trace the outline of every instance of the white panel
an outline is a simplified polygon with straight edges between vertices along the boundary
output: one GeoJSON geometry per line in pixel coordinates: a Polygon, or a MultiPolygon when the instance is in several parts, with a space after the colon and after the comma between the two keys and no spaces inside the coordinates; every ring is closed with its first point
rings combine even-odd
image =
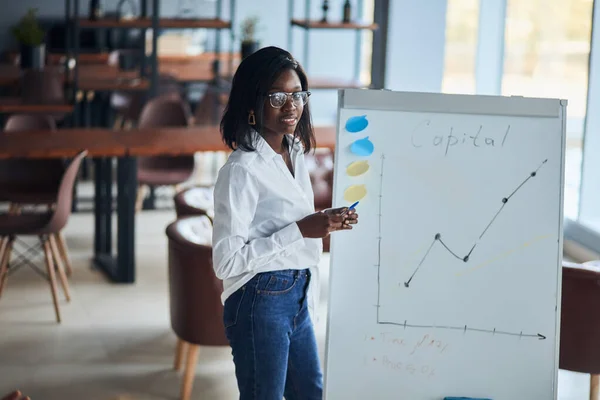
{"type": "Polygon", "coordinates": [[[350,205],[344,194],[348,186],[365,185],[367,194],[357,206],[360,222],[353,231],[332,233],[330,290],[326,361],[326,391],[328,400],[356,398],[430,400],[456,396],[502,400],[525,399],[553,399],[556,395],[560,309],[565,128],[565,102],[557,100],[364,91],[343,95],[352,104],[360,103],[358,96],[371,105],[360,108],[340,107],[335,161],[334,206],[350,205]],[[367,138],[374,144],[374,152],[366,157],[351,152],[353,142],[367,138]],[[346,166],[357,160],[368,161],[370,168],[365,174],[354,178],[346,174],[346,166]],[[344,129],[347,119],[365,115],[369,125],[354,134],[344,129]]]}

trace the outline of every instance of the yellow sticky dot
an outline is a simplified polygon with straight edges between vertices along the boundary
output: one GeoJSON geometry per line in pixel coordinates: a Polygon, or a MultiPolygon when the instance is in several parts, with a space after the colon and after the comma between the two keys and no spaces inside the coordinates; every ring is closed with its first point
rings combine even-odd
{"type": "Polygon", "coordinates": [[[349,176],[359,176],[365,173],[369,170],[369,166],[368,161],[357,161],[352,163],[348,166],[346,171],[349,176]]]}
{"type": "Polygon", "coordinates": [[[354,185],[347,188],[344,193],[344,199],[349,202],[355,202],[360,200],[365,197],[367,193],[366,186],[364,185],[354,185]]]}

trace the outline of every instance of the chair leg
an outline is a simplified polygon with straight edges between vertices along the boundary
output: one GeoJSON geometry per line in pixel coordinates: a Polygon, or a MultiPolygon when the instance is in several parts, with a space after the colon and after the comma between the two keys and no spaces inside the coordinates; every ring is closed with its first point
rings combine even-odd
{"type": "Polygon", "coordinates": [[[67,277],[64,270],[63,261],[58,248],[56,237],[56,235],[49,235],[48,238],[54,261],[56,265],[60,280],[67,302],[70,302],[70,292],[67,277]]]}
{"type": "Polygon", "coordinates": [[[181,400],[188,400],[190,399],[193,383],[198,356],[199,345],[191,344],[188,344],[187,358],[184,377],[181,392],[181,400]]]}
{"type": "Polygon", "coordinates": [[[600,374],[591,374],[590,385],[590,400],[600,400],[599,393],[600,395],[600,374]]]}
{"type": "Polygon", "coordinates": [[[142,210],[144,199],[146,193],[146,189],[145,185],[139,185],[138,188],[135,206],[135,209],[136,213],[142,210]]]}
{"type": "Polygon", "coordinates": [[[0,246],[2,249],[0,259],[0,296],[1,296],[7,280],[8,276],[8,267],[10,260],[11,253],[14,240],[14,237],[4,237],[0,246]]]}
{"type": "Polygon", "coordinates": [[[175,353],[174,368],[175,371],[180,371],[185,354],[185,352],[187,343],[181,339],[179,338],[178,337],[176,349],[175,353]]]}
{"type": "Polygon", "coordinates": [[[65,238],[62,231],[55,235],[58,248],[61,257],[64,262],[67,276],[71,276],[73,271],[70,256],[69,256],[65,238]]]}
{"type": "Polygon", "coordinates": [[[52,294],[56,317],[58,323],[62,322],[61,321],[56,282],[55,273],[55,267],[53,261],[53,256],[49,240],[45,237],[41,235],[40,239],[43,245],[46,263],[48,275],[49,276],[51,293],[52,294]]]}

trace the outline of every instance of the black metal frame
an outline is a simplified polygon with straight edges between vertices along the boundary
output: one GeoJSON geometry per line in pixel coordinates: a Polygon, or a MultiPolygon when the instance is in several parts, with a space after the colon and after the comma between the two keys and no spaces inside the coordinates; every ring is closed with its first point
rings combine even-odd
{"type": "MultiPolygon", "coordinates": [[[[137,192],[137,161],[135,157],[127,155],[117,159],[117,243],[116,254],[113,254],[112,241],[112,220],[113,206],[112,183],[113,161],[111,157],[94,158],[95,174],[94,214],[95,218],[94,263],[106,273],[111,280],[120,283],[135,283],[135,204],[137,192]]],[[[78,89],[79,45],[79,1],[74,0],[73,12],[71,15],[71,0],[65,0],[67,25],[66,50],[66,72],[70,74],[69,64],[74,57],[73,79],[71,99],[75,104],[74,123],[80,126],[81,112],[78,97],[87,98],[78,89]]],[[[153,97],[157,94],[159,76],[157,50],[158,35],[153,34],[152,51],[150,59],[151,69],[149,97],[153,97]]],[[[159,32],[159,20],[160,0],[152,0],[152,28],[154,33],[159,32]]],[[[235,0],[229,0],[230,14],[230,31],[234,32],[235,0]]],[[[221,44],[220,39],[221,28],[216,28],[215,54],[219,57],[221,44]]],[[[147,0],[141,0],[141,17],[147,17],[148,9],[147,0]]],[[[222,17],[222,0],[217,0],[217,19],[222,17]]],[[[218,61],[214,65],[216,78],[215,83],[220,81],[220,70],[218,61]]],[[[141,76],[145,76],[146,66],[146,57],[142,57],[141,76]]],[[[85,124],[89,125],[90,118],[89,109],[85,116],[85,124]]],[[[231,33],[231,52],[233,53],[233,33],[231,33]]],[[[143,54],[145,54],[145,41],[143,41],[143,54]]],[[[230,63],[232,68],[233,54],[231,54],[230,63]]],[[[99,29],[109,29],[100,26],[99,29]]]]}
{"type": "Polygon", "coordinates": [[[374,5],[374,22],[380,27],[373,34],[373,45],[371,61],[371,87],[375,89],[385,89],[385,82],[387,58],[387,43],[389,23],[390,0],[375,0],[374,5]]]}

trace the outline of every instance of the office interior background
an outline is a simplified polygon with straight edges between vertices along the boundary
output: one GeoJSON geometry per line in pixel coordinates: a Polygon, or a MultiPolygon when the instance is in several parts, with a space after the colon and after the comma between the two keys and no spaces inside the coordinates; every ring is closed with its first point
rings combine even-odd
{"type": "MultiPolygon", "coordinates": [[[[338,31],[312,31],[290,28],[289,17],[304,18],[306,1],[282,1],[254,0],[236,2],[235,17],[238,26],[232,29],[233,38],[226,32],[219,34],[222,51],[237,50],[239,43],[239,23],[247,17],[259,16],[258,37],[262,46],[274,45],[289,49],[313,76],[342,78],[393,90],[563,98],[569,99],[568,110],[565,200],[566,238],[595,251],[600,251],[600,182],[595,173],[600,163],[595,156],[600,150],[600,116],[594,112],[599,100],[600,84],[594,66],[598,64],[599,29],[593,30],[594,22],[600,18],[594,11],[594,0],[397,0],[381,2],[370,0],[354,2],[354,15],[366,21],[376,20],[380,27],[377,31],[363,30],[358,33],[338,31]]],[[[59,20],[65,16],[65,0],[25,0],[10,4],[0,16],[0,50],[12,50],[15,44],[9,28],[32,7],[37,8],[40,19],[59,20]]],[[[215,15],[217,0],[171,0],[160,2],[160,15],[166,17],[204,17],[215,15]]],[[[211,51],[215,33],[209,30],[195,29],[179,32],[171,30],[162,33],[164,46],[159,43],[159,54],[169,52],[168,36],[188,36],[188,52],[211,51]]],[[[337,98],[335,90],[321,89],[311,96],[316,124],[334,124],[337,98]]],[[[329,19],[341,19],[343,1],[330,1],[329,19]]],[[[311,1],[310,18],[321,19],[321,2],[311,1]]],[[[118,0],[107,0],[100,3],[106,11],[116,9],[118,0]]],[[[88,0],[79,0],[80,16],[87,16],[89,4],[88,0]]],[[[228,1],[222,3],[222,15],[229,16],[228,1]]]]}
{"type": "MultiPolygon", "coordinates": [[[[600,0],[353,0],[352,5],[355,18],[379,24],[377,30],[306,30],[290,25],[290,18],[320,19],[323,13],[321,0],[236,0],[233,30],[217,33],[209,29],[172,29],[159,32],[158,54],[196,54],[213,51],[217,41],[222,52],[238,52],[240,45],[240,23],[249,17],[258,16],[258,38],[261,46],[275,45],[290,50],[307,71],[310,78],[340,82],[340,86],[348,85],[406,91],[560,98],[568,100],[564,200],[565,253],[571,260],[584,261],[600,258],[600,88],[600,0]]],[[[11,27],[31,8],[36,8],[40,20],[47,24],[64,19],[66,0],[0,0],[0,52],[16,51],[18,47],[10,32],[11,27]]],[[[214,16],[218,11],[227,20],[231,14],[230,1],[205,0],[161,0],[159,13],[161,17],[201,18],[214,16]]],[[[312,88],[311,104],[315,126],[336,125],[337,93],[335,87],[312,88]]],[[[157,220],[156,238],[142,240],[142,246],[166,247],[163,224],[171,218],[170,214],[157,220]]],[[[571,390],[578,395],[569,398],[566,387],[590,386],[588,378],[573,381],[563,376],[563,399],[582,399],[580,389],[571,390]]],[[[221,393],[208,377],[195,382],[194,397],[201,398],[202,393],[221,393]]],[[[343,0],[329,1],[328,17],[332,20],[341,20],[343,0]]],[[[207,89],[204,83],[189,85],[188,95],[191,102],[200,100],[207,89]]],[[[166,297],[166,289],[150,278],[142,278],[142,283],[166,297]]],[[[157,349],[171,356],[171,337],[161,337],[157,349]]],[[[80,16],[87,17],[90,0],[69,0],[78,2],[80,16]]],[[[27,373],[28,368],[8,367],[8,376],[18,377],[27,373]]],[[[85,249],[79,258],[82,270],[89,265],[90,249],[85,249]]],[[[106,0],[101,2],[105,11],[115,11],[119,0],[106,0]]],[[[138,224],[155,224],[154,215],[141,213],[138,224]]],[[[145,379],[151,387],[167,378],[148,374],[145,379]]],[[[73,355],[65,373],[77,373],[77,355],[73,355]]],[[[71,229],[86,229],[84,224],[91,224],[91,214],[83,212],[82,224],[71,229]]],[[[61,339],[50,333],[61,349],[66,348],[66,339],[61,339]]],[[[9,331],[6,324],[5,330],[16,344],[20,333],[9,331]]],[[[152,312],[147,307],[140,321],[150,321],[152,312]]],[[[164,326],[169,316],[163,308],[159,323],[164,326]]],[[[141,253],[140,263],[149,262],[151,255],[141,253]]],[[[151,294],[145,294],[149,306],[156,305],[151,294]]],[[[110,318],[107,310],[94,315],[99,318],[110,318]]],[[[233,393],[233,377],[228,376],[229,393],[233,393]]],[[[0,377],[0,390],[11,386],[0,377]]],[[[52,323],[52,315],[45,309],[42,315],[52,323]]],[[[159,259],[161,275],[165,268],[161,252],[159,259]]],[[[231,372],[229,364],[219,364],[222,369],[231,372]]],[[[147,31],[146,43],[151,43],[151,30],[147,31]]],[[[112,312],[119,307],[119,303],[111,302],[112,312]]],[[[170,380],[171,388],[179,384],[179,380],[170,380]]],[[[64,387],[55,393],[69,393],[64,387]]],[[[146,384],[139,379],[135,385],[142,386],[146,384]]],[[[134,343],[132,338],[119,343],[134,343]]],[[[78,351],[86,352],[82,344],[78,351]]],[[[85,393],[82,384],[78,392],[85,393]]],[[[177,393],[169,389],[172,398],[177,393]]]]}

